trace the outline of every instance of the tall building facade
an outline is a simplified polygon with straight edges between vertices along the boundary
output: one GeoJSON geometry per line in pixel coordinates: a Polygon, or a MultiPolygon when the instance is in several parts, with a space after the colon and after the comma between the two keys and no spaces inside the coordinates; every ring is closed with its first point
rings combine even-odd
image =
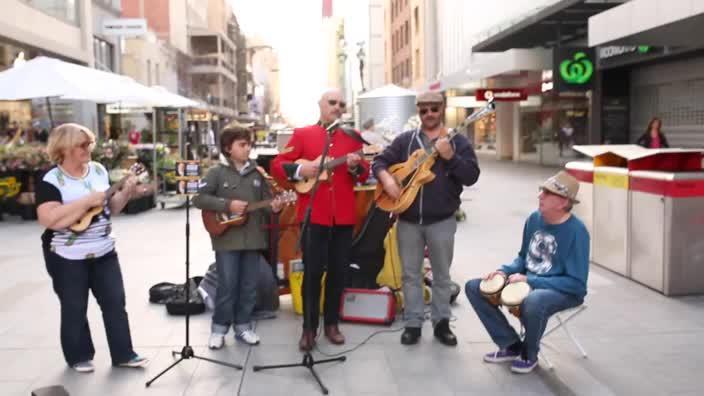
{"type": "Polygon", "coordinates": [[[409,0],[387,0],[386,5],[386,23],[387,71],[387,81],[396,85],[407,87],[411,87],[413,82],[412,56],[413,54],[411,34],[412,24],[412,12],[409,0]]]}
{"type": "MultiPolygon", "coordinates": [[[[120,15],[120,2],[107,0],[60,0],[48,1],[26,0],[4,0],[0,17],[0,71],[13,66],[15,60],[23,59],[27,60],[40,56],[48,56],[83,65],[111,71],[120,71],[120,39],[102,34],[102,20],[120,15]]],[[[40,99],[32,101],[0,102],[0,130],[6,129],[10,124],[22,127],[49,128],[46,100],[40,99]]],[[[53,118],[56,123],[67,122],[76,122],[81,123],[97,131],[99,125],[96,104],[85,102],[50,99],[53,118]]]]}

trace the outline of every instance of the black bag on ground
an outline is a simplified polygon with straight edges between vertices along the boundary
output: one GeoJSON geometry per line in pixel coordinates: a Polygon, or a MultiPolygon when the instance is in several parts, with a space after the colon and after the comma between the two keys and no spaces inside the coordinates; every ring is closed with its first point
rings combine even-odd
{"type": "Polygon", "coordinates": [[[348,270],[345,287],[356,288],[374,289],[378,288],[376,281],[377,276],[383,267],[385,254],[384,241],[388,232],[396,219],[389,213],[377,208],[375,204],[372,204],[363,225],[352,243],[350,259],[351,264],[348,270]]]}
{"type": "Polygon", "coordinates": [[[178,292],[173,295],[166,300],[166,309],[169,314],[174,315],[193,315],[205,312],[205,304],[197,289],[197,288],[203,278],[204,277],[199,276],[189,279],[190,299],[186,303],[186,290],[185,285],[178,285],[178,292]]]}
{"type": "Polygon", "coordinates": [[[153,303],[161,304],[165,304],[166,300],[178,293],[180,286],[170,282],[160,282],[150,287],[149,292],[149,301],[153,303]]]}

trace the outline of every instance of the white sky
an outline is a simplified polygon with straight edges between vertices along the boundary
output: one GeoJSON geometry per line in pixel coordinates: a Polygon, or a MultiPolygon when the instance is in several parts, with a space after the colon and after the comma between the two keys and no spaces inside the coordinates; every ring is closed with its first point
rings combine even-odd
{"type": "Polygon", "coordinates": [[[322,0],[229,0],[246,36],[260,36],[277,50],[280,65],[281,111],[293,125],[300,126],[317,122],[318,112],[317,101],[325,88],[327,70],[323,47],[323,38],[321,33],[322,11],[322,0]]]}

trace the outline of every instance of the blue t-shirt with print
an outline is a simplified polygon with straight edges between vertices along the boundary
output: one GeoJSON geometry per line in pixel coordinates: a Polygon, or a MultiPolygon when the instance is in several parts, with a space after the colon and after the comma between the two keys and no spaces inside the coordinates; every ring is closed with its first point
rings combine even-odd
{"type": "Polygon", "coordinates": [[[534,289],[551,289],[570,294],[582,299],[587,293],[586,287],[589,267],[589,256],[590,236],[582,221],[572,214],[566,222],[554,225],[546,223],[538,210],[529,216],[524,227],[521,249],[518,255],[511,264],[502,266],[500,270],[509,275],[515,273],[521,273],[527,276],[529,285],[534,289]]]}

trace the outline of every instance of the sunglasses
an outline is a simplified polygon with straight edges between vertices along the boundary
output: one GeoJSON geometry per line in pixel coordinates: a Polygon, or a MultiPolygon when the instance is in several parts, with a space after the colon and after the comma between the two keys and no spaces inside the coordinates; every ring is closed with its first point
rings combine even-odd
{"type": "Polygon", "coordinates": [[[84,142],[76,145],[75,147],[78,148],[85,149],[83,150],[88,150],[93,143],[91,140],[88,140],[84,142]]]}
{"type": "Polygon", "coordinates": [[[346,108],[346,102],[342,101],[334,100],[328,100],[328,104],[331,106],[335,106],[339,104],[339,107],[342,108],[346,108]]]}
{"type": "Polygon", "coordinates": [[[430,112],[434,113],[438,113],[439,111],[439,107],[435,106],[427,108],[421,108],[419,109],[419,113],[421,116],[424,115],[430,111],[430,112]]]}

